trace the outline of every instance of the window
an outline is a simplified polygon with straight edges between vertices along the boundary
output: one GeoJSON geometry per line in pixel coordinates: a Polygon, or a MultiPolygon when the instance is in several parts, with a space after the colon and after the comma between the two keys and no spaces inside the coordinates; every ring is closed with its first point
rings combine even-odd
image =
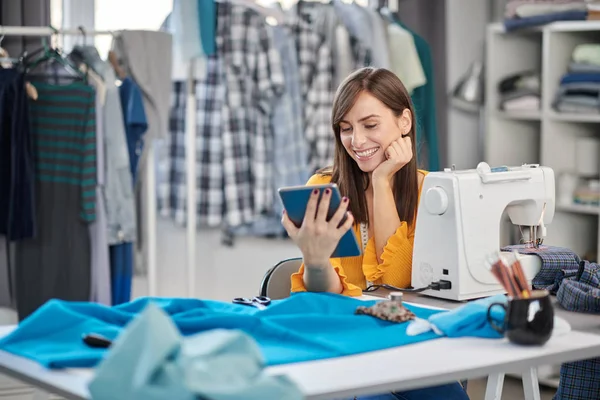
{"type": "MultiPolygon", "coordinates": [[[[173,5],[173,0],[154,0],[150,1],[146,0],[95,0],[95,14],[94,18],[96,30],[119,30],[123,29],[154,30],[158,30],[167,16],[171,12],[173,5]]],[[[97,36],[95,40],[96,47],[103,58],[110,48],[112,38],[109,36],[97,36]]]]}
{"type": "MultiPolygon", "coordinates": [[[[51,0],[51,25],[57,28],[74,29],[81,25],[87,30],[106,30],[113,31],[126,29],[153,30],[158,30],[165,19],[172,9],[173,5],[173,0],[124,0],[51,0]]],[[[102,57],[106,57],[111,45],[112,38],[108,35],[98,35],[93,38],[93,43],[102,57]]],[[[68,52],[72,45],[81,42],[81,38],[73,37],[62,37],[59,44],[68,52]]],[[[92,44],[92,40],[88,37],[88,44],[92,44]]]]}

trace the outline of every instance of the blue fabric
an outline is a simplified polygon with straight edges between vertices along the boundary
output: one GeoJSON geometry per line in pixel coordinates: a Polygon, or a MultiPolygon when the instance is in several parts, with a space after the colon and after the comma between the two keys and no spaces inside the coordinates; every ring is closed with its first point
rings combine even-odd
{"type": "Polygon", "coordinates": [[[143,150],[143,137],[148,128],[148,124],[143,102],[142,94],[138,86],[130,77],[126,77],[119,88],[120,95],[129,153],[131,171],[134,185],[137,177],[137,167],[139,158],[143,150]]]}
{"type": "Polygon", "coordinates": [[[283,400],[301,400],[303,396],[298,387],[288,378],[264,373],[264,360],[258,346],[250,336],[238,330],[217,329],[183,338],[167,314],[150,304],[124,331],[112,347],[106,358],[101,362],[89,386],[91,397],[95,400],[194,400],[198,398],[216,400],[236,400],[242,398],[246,400],[278,399],[283,400]]]}
{"type": "MultiPolygon", "coordinates": [[[[429,318],[429,322],[433,324],[448,337],[463,337],[467,336],[489,338],[501,338],[502,336],[497,331],[492,328],[487,319],[487,312],[490,305],[496,302],[507,304],[507,297],[504,295],[497,295],[470,302],[464,305],[447,312],[433,315],[429,318]]],[[[491,316],[501,327],[505,316],[505,310],[499,306],[492,307],[491,316]]]]}
{"type": "MultiPolygon", "coordinates": [[[[286,299],[274,301],[264,310],[242,305],[209,300],[169,298],[141,298],[122,305],[111,307],[93,303],[52,300],[46,303],[20,324],[16,330],[0,341],[1,349],[36,361],[49,368],[72,367],[93,367],[104,355],[106,350],[87,347],[82,341],[82,334],[96,333],[112,339],[116,338],[127,324],[150,303],[154,303],[169,315],[184,336],[219,328],[241,330],[254,338],[258,343],[268,366],[336,357],[384,349],[439,338],[434,332],[413,336],[406,335],[407,324],[396,324],[365,315],[354,315],[357,306],[372,306],[376,301],[365,301],[340,295],[321,293],[295,293],[286,299]]],[[[427,319],[432,315],[444,311],[406,305],[417,317],[427,319]]]]}
{"type": "Polygon", "coordinates": [[[565,21],[586,20],[588,14],[586,9],[582,11],[567,11],[522,18],[513,18],[504,20],[504,26],[506,31],[513,31],[519,29],[528,28],[547,24],[552,22],[561,21],[565,21]]]}
{"type": "Polygon", "coordinates": [[[214,0],[198,0],[198,16],[200,32],[200,36],[203,50],[205,55],[214,55],[216,52],[216,42],[215,37],[217,16],[216,15],[216,5],[214,0]]]}
{"type": "Polygon", "coordinates": [[[590,83],[588,82],[600,83],[600,73],[594,73],[588,72],[590,73],[568,73],[563,75],[560,81],[560,84],[577,83],[590,83]]]}
{"type": "Polygon", "coordinates": [[[110,256],[112,304],[113,306],[129,302],[131,299],[132,281],[133,273],[133,243],[129,242],[116,245],[109,246],[110,256]]]}

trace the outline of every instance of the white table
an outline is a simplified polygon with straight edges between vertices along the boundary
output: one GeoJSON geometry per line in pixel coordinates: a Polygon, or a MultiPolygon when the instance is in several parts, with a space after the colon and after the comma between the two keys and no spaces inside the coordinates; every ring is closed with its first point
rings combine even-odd
{"type": "MultiPolygon", "coordinates": [[[[294,380],[309,399],[328,399],[351,398],[356,395],[374,394],[432,386],[460,380],[489,376],[486,400],[499,399],[505,372],[523,374],[526,400],[539,400],[536,369],[539,365],[556,364],[600,356],[600,335],[576,331],[572,331],[567,334],[553,337],[543,347],[524,347],[513,345],[504,340],[468,338],[452,339],[444,338],[396,348],[340,358],[270,367],[267,372],[274,374],[284,373],[294,380]]],[[[46,391],[73,400],[89,399],[87,384],[94,374],[92,369],[49,370],[30,360],[0,351],[0,372],[46,391]]],[[[13,327],[0,328],[0,335],[6,335],[13,327]]]]}

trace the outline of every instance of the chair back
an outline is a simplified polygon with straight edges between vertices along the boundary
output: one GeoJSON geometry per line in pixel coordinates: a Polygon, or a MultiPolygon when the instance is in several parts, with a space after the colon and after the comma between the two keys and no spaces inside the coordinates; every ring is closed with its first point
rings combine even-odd
{"type": "Polygon", "coordinates": [[[299,270],[302,263],[302,258],[292,258],[281,261],[268,271],[263,278],[260,288],[260,296],[266,296],[273,300],[283,299],[289,297],[291,289],[291,275],[299,270]]]}

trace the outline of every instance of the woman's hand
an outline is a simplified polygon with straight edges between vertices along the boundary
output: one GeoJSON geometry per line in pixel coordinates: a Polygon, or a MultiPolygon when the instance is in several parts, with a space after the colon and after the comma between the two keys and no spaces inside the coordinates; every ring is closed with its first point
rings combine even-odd
{"type": "Polygon", "coordinates": [[[330,265],[329,259],[337,246],[339,241],[344,234],[352,227],[354,220],[353,216],[347,211],[348,205],[348,199],[344,197],[341,204],[338,209],[332,217],[330,221],[326,221],[331,197],[331,190],[326,188],[319,203],[319,190],[315,189],[312,193],[308,202],[303,222],[300,228],[296,227],[284,211],[282,218],[282,223],[288,234],[300,249],[303,255],[305,268],[326,266],[330,265]],[[345,215],[347,215],[346,221],[340,226],[345,215]]]}
{"type": "Polygon", "coordinates": [[[401,137],[400,138],[392,142],[385,152],[387,160],[380,164],[373,172],[373,181],[382,181],[386,183],[390,183],[394,175],[403,167],[410,162],[413,157],[412,146],[412,142],[410,136],[401,137]]]}

